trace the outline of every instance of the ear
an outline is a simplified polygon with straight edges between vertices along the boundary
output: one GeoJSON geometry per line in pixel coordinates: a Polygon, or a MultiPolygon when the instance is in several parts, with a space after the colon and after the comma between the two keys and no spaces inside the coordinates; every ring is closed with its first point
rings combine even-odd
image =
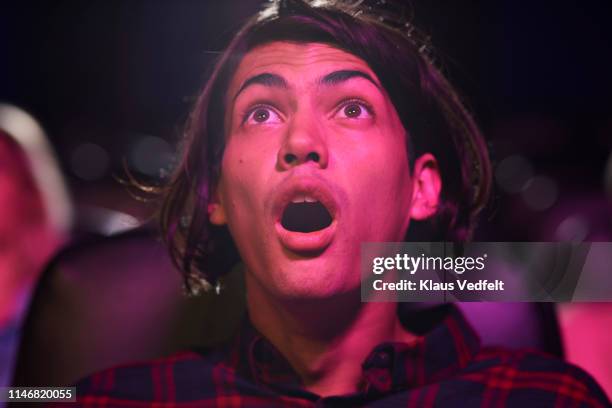
{"type": "Polygon", "coordinates": [[[221,226],[227,224],[227,218],[225,209],[221,201],[219,191],[220,186],[218,184],[213,190],[212,195],[209,202],[207,210],[210,222],[214,225],[221,226]]]}
{"type": "Polygon", "coordinates": [[[424,220],[433,216],[436,212],[440,203],[440,195],[442,183],[436,159],[431,153],[426,153],[418,158],[415,162],[413,172],[413,182],[412,203],[410,213],[412,219],[419,220],[424,220]]]}

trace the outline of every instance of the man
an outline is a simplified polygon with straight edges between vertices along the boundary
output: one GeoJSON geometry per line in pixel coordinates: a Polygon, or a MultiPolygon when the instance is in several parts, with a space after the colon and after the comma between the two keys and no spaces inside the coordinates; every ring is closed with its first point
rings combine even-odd
{"type": "Polygon", "coordinates": [[[490,165],[481,135],[459,98],[428,58],[428,46],[412,27],[361,2],[276,1],[243,27],[221,57],[190,118],[185,155],[168,190],[161,218],[172,255],[184,272],[188,290],[216,285],[238,257],[245,263],[248,317],[233,343],[214,350],[183,353],[148,363],[126,365],[97,374],[77,385],[81,403],[94,406],[359,406],[610,406],[597,384],[581,369],[536,353],[480,349],[477,337],[454,306],[440,307],[428,320],[427,330],[409,330],[410,316],[398,316],[396,303],[361,303],[359,264],[361,242],[425,239],[469,240],[476,216],[486,201],[490,182],[490,165]]]}

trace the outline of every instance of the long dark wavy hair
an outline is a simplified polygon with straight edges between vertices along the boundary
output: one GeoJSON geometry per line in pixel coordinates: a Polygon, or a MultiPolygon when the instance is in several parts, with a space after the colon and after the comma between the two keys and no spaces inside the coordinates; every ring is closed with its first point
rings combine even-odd
{"type": "Polygon", "coordinates": [[[455,241],[469,240],[475,225],[477,215],[487,202],[491,181],[491,167],[485,142],[478,127],[456,92],[432,61],[430,44],[411,24],[383,8],[372,7],[361,1],[282,0],[271,2],[240,29],[225,50],[221,53],[209,79],[200,93],[190,115],[184,134],[182,156],[168,184],[163,188],[164,200],[160,213],[161,229],[173,260],[184,274],[186,290],[193,293],[214,284],[240,259],[227,228],[214,226],[209,222],[207,209],[212,192],[219,178],[225,143],[225,98],[229,83],[243,56],[257,46],[274,41],[313,42],[329,44],[363,59],[376,74],[389,95],[406,131],[406,144],[411,161],[427,151],[437,158],[442,180],[441,204],[435,217],[422,225],[412,226],[406,240],[455,241]]]}

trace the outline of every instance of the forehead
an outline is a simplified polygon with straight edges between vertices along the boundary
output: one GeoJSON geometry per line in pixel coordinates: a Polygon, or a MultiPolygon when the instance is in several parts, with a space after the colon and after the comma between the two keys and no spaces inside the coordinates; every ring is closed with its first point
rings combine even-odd
{"type": "Polygon", "coordinates": [[[304,83],[311,82],[332,71],[347,70],[357,70],[369,74],[376,82],[380,83],[375,74],[364,60],[350,53],[330,45],[319,43],[298,43],[279,41],[256,47],[247,53],[240,63],[232,79],[229,89],[229,95],[233,95],[248,78],[264,73],[271,72],[281,75],[291,83],[304,83]]]}

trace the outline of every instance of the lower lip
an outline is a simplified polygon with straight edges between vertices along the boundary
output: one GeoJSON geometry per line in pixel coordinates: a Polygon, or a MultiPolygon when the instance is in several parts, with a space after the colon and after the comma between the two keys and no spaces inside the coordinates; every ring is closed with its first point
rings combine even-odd
{"type": "Polygon", "coordinates": [[[333,239],[336,228],[336,219],[329,226],[321,230],[308,233],[289,231],[282,226],[280,222],[276,222],[276,230],[281,244],[287,249],[294,252],[318,252],[327,248],[333,239]]]}

